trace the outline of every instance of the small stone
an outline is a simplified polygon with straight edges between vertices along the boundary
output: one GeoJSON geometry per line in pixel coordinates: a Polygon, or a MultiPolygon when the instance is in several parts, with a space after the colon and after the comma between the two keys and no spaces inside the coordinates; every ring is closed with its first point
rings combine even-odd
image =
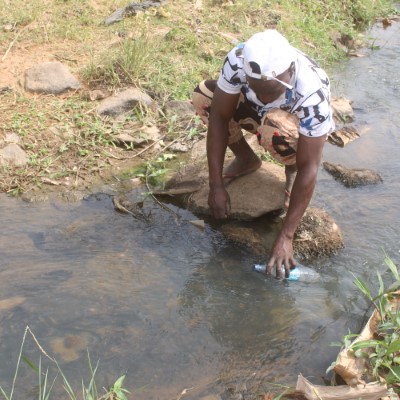
{"type": "Polygon", "coordinates": [[[136,88],[130,88],[116,95],[103,100],[100,104],[97,109],[98,114],[104,116],[111,116],[115,117],[128,111],[132,111],[138,104],[142,104],[144,106],[149,107],[153,102],[150,96],[140,90],[136,88]]]}
{"type": "Polygon", "coordinates": [[[80,85],[79,81],[71,74],[66,66],[59,62],[48,62],[44,63],[38,64],[30,68],[25,73],[25,90],[38,93],[59,94],[71,89],[79,89],[80,85]]]}
{"type": "Polygon", "coordinates": [[[3,310],[9,310],[25,302],[26,298],[25,298],[21,296],[14,296],[16,297],[11,297],[6,299],[0,300],[0,311],[3,310]]]}
{"type": "Polygon", "coordinates": [[[109,92],[101,90],[91,90],[93,91],[89,91],[87,95],[88,99],[92,101],[101,100],[106,98],[109,97],[109,92]]]}
{"type": "Polygon", "coordinates": [[[177,142],[178,143],[175,143],[169,147],[171,151],[176,152],[180,152],[184,153],[189,151],[189,147],[181,143],[177,142]]]}
{"type": "Polygon", "coordinates": [[[7,143],[14,143],[16,144],[20,142],[20,136],[15,133],[7,133],[5,139],[3,140],[7,143]]]}
{"type": "Polygon", "coordinates": [[[328,142],[335,145],[340,146],[338,147],[343,147],[354,140],[360,137],[360,135],[357,129],[353,126],[343,126],[343,127],[330,134],[328,137],[328,142]]]}
{"type": "Polygon", "coordinates": [[[3,27],[3,31],[5,32],[9,32],[14,31],[15,27],[15,25],[13,24],[5,24],[3,27]]]}
{"type": "Polygon", "coordinates": [[[11,165],[16,166],[21,166],[25,165],[28,161],[28,157],[24,151],[15,143],[11,143],[2,149],[0,149],[0,165],[3,166],[11,165]]]}
{"type": "Polygon", "coordinates": [[[190,220],[192,221],[188,221],[192,224],[197,227],[201,229],[204,229],[205,228],[205,224],[204,220],[190,220]]]}
{"type": "Polygon", "coordinates": [[[117,134],[117,138],[116,136],[117,141],[123,144],[129,144],[136,143],[136,139],[134,137],[127,133],[122,133],[118,135],[117,134]]]}

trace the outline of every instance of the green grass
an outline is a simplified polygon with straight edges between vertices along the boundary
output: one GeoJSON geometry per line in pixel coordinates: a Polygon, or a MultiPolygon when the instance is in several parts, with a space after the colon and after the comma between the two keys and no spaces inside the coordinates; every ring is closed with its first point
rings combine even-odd
{"type": "Polygon", "coordinates": [[[96,70],[91,62],[83,74],[89,82],[99,81],[99,74],[112,85],[120,85],[129,82],[142,87],[161,98],[188,99],[193,88],[200,80],[207,78],[216,78],[224,58],[235,42],[244,41],[254,33],[269,28],[276,28],[288,36],[293,44],[312,56],[326,68],[331,67],[344,56],[342,49],[335,45],[334,38],[344,35],[355,39],[359,31],[367,28],[378,16],[393,13],[393,2],[389,1],[329,1],[324,2],[309,0],[295,2],[286,0],[276,1],[240,0],[231,5],[224,6],[224,2],[203,2],[203,7],[196,10],[186,1],[179,1],[164,7],[169,12],[170,18],[162,18],[156,14],[132,18],[115,25],[116,29],[121,30],[127,37],[114,49],[107,50],[102,53],[100,67],[96,70]],[[146,31],[147,37],[132,38],[128,35],[132,32],[131,20],[135,21],[135,32],[146,31]]]}
{"type": "Polygon", "coordinates": [[[155,72],[147,67],[154,64],[155,57],[159,51],[156,41],[149,37],[144,30],[136,37],[123,40],[112,49],[101,53],[97,55],[92,54],[89,64],[82,70],[82,75],[91,86],[107,86],[118,87],[124,85],[130,85],[143,86],[148,79],[148,75],[155,72]]]}

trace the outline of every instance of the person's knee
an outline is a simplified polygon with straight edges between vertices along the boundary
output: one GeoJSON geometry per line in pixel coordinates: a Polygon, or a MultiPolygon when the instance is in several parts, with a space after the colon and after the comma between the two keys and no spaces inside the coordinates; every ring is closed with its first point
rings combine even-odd
{"type": "Polygon", "coordinates": [[[259,144],[277,161],[287,166],[295,165],[296,161],[297,143],[298,138],[285,134],[277,128],[266,124],[259,127],[257,134],[259,140],[259,144]]]}
{"type": "Polygon", "coordinates": [[[213,93],[214,93],[215,90],[217,86],[217,81],[215,80],[205,80],[204,82],[203,80],[205,87],[206,85],[207,89],[213,93]]]}
{"type": "Polygon", "coordinates": [[[215,80],[205,80],[201,82],[195,87],[195,88],[193,92],[192,97],[198,94],[202,95],[210,99],[212,99],[214,91],[215,91],[217,85],[217,81],[215,80]]]}

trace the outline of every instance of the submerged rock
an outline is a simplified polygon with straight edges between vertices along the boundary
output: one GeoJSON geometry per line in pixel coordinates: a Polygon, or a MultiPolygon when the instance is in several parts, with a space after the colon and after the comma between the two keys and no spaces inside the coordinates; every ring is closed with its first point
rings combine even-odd
{"type": "Polygon", "coordinates": [[[3,310],[9,310],[14,308],[22,304],[26,301],[26,298],[21,296],[15,296],[13,297],[0,300],[0,311],[3,310]]]}
{"type": "Polygon", "coordinates": [[[50,345],[53,351],[61,356],[62,360],[66,362],[70,362],[78,360],[82,356],[83,352],[87,348],[89,341],[85,336],[72,335],[68,335],[64,337],[56,337],[51,339],[50,345]]]}
{"type": "Polygon", "coordinates": [[[118,196],[113,196],[112,201],[116,210],[120,212],[132,215],[134,218],[148,222],[151,217],[145,213],[143,209],[143,201],[133,202],[126,197],[122,195],[116,195],[118,196]]]}
{"type": "Polygon", "coordinates": [[[264,244],[263,237],[252,228],[244,227],[240,227],[232,225],[223,225],[220,230],[228,240],[238,244],[247,248],[256,255],[265,255],[267,250],[264,244]]]}
{"type": "Polygon", "coordinates": [[[324,169],[329,173],[337,180],[341,182],[344,186],[349,187],[355,187],[364,185],[375,184],[382,182],[383,180],[382,178],[377,172],[370,169],[362,169],[358,168],[354,169],[347,168],[341,165],[325,162],[323,164],[324,169]]]}

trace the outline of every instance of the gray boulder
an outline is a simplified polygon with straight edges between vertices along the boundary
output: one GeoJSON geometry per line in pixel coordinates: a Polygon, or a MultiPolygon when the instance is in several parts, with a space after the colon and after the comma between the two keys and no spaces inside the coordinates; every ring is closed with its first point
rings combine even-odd
{"type": "MultiPolygon", "coordinates": [[[[261,168],[254,172],[245,176],[238,178],[230,183],[226,187],[231,199],[231,213],[230,218],[235,219],[251,220],[271,212],[282,209],[284,201],[285,175],[284,168],[273,163],[263,162],[261,168]]],[[[186,208],[195,213],[210,215],[211,212],[208,206],[208,194],[209,192],[207,164],[203,162],[188,165],[183,168],[166,183],[164,190],[153,191],[153,194],[161,196],[169,196],[186,208]]]]}
{"type": "Polygon", "coordinates": [[[51,94],[60,94],[68,90],[74,90],[79,89],[80,85],[79,81],[71,74],[66,66],[59,62],[46,62],[33,66],[25,72],[25,81],[24,85],[26,90],[31,92],[51,94]]]}
{"type": "Polygon", "coordinates": [[[25,152],[25,151],[20,148],[20,146],[15,143],[10,143],[0,150],[0,166],[21,166],[25,165],[28,161],[28,157],[25,152]]]}
{"type": "Polygon", "coordinates": [[[102,116],[111,116],[115,117],[133,109],[139,104],[141,104],[146,107],[152,106],[153,101],[150,96],[140,90],[136,88],[131,88],[125,90],[114,96],[104,99],[99,105],[97,109],[98,114],[102,116]]]}
{"type": "Polygon", "coordinates": [[[355,168],[355,169],[348,168],[338,164],[328,163],[330,162],[324,162],[323,165],[324,169],[333,176],[336,180],[340,181],[343,185],[350,188],[365,185],[375,184],[379,183],[383,181],[382,177],[375,171],[368,169],[355,168]]]}

